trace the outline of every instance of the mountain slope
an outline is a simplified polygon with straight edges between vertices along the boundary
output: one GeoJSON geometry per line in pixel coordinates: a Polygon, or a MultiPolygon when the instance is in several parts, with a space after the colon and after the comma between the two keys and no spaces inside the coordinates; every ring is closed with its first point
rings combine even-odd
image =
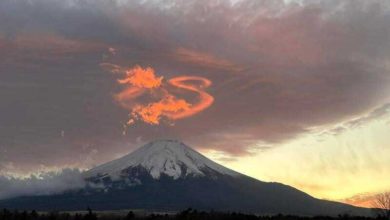
{"type": "Polygon", "coordinates": [[[107,163],[85,172],[85,177],[89,185],[83,189],[68,192],[58,195],[45,196],[23,197],[0,201],[0,208],[4,207],[24,209],[53,210],[81,210],[88,206],[96,210],[130,209],[169,210],[174,211],[190,207],[205,210],[238,211],[262,214],[274,214],[279,213],[305,215],[336,215],[340,214],[369,215],[369,210],[355,207],[345,204],[315,199],[309,195],[289,186],[277,183],[268,183],[257,180],[238,173],[215,163],[178,141],[165,140],[150,143],[133,152],[119,159],[107,163]]]}
{"type": "Polygon", "coordinates": [[[98,176],[108,176],[114,179],[120,178],[122,175],[127,176],[125,171],[135,167],[142,167],[148,170],[151,176],[155,179],[159,179],[162,174],[169,176],[175,179],[188,176],[205,176],[204,169],[210,169],[218,173],[234,176],[240,175],[240,174],[224,167],[208,159],[179,141],[173,140],[161,140],[159,141],[151,142],[131,153],[121,158],[112,161],[92,169],[86,172],[86,178],[98,176]]]}

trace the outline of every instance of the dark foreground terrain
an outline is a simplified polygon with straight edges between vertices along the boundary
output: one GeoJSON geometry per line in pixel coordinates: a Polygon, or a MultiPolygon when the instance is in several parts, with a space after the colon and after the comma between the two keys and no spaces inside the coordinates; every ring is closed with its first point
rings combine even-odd
{"type": "Polygon", "coordinates": [[[180,220],[254,220],[388,220],[379,215],[375,218],[345,215],[341,215],[336,217],[322,216],[306,217],[300,216],[286,215],[260,216],[231,212],[233,213],[213,212],[201,212],[196,210],[190,209],[174,214],[136,214],[132,211],[130,211],[126,214],[123,215],[111,213],[96,213],[89,209],[85,212],[73,213],[63,213],[59,212],[41,213],[34,211],[21,211],[4,209],[0,211],[0,220],[135,220],[139,219],[146,220],[150,219],[157,220],[161,219],[180,220]]]}

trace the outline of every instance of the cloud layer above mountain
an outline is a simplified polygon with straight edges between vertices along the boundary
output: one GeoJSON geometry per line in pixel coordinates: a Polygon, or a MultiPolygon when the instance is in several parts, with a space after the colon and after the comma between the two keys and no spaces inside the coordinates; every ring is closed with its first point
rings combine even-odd
{"type": "MultiPolygon", "coordinates": [[[[390,5],[387,1],[335,0],[293,2],[256,0],[227,1],[217,0],[174,0],[164,1],[119,0],[115,1],[95,0],[2,0],[0,4],[0,172],[25,172],[50,166],[86,166],[112,158],[132,149],[140,143],[159,138],[177,138],[197,148],[220,150],[233,155],[249,154],[253,148],[287,141],[316,127],[332,126],[364,115],[388,103],[390,40],[390,5]],[[139,121],[124,129],[124,125],[129,119],[129,110],[120,105],[114,97],[123,90],[123,86],[117,83],[118,76],[102,68],[102,62],[129,68],[136,66],[152,67],[157,75],[169,79],[184,76],[194,76],[209,80],[212,84],[203,90],[215,99],[211,105],[196,114],[176,120],[162,119],[163,123],[153,125],[139,121]]],[[[176,94],[190,103],[196,103],[197,96],[172,89],[176,94]]],[[[147,98],[139,96],[142,102],[147,98]]]]}

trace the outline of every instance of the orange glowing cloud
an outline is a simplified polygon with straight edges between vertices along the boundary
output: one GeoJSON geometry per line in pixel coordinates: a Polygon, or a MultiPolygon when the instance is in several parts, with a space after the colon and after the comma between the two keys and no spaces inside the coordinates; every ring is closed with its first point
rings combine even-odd
{"type": "Polygon", "coordinates": [[[340,201],[342,202],[350,204],[356,206],[364,207],[369,208],[383,208],[377,203],[378,197],[379,195],[380,197],[381,193],[377,194],[378,193],[361,193],[363,194],[358,194],[349,198],[340,201]]]}
{"type": "Polygon", "coordinates": [[[155,74],[154,69],[153,69],[149,67],[145,69],[144,69],[139,66],[135,66],[135,67],[129,70],[126,70],[126,75],[124,79],[120,79],[117,81],[121,84],[129,84],[136,87],[149,89],[154,88],[160,87],[163,77],[156,77],[155,74]]]}
{"type": "Polygon", "coordinates": [[[128,110],[130,118],[126,124],[132,124],[139,120],[149,124],[155,125],[159,124],[162,119],[176,120],[192,116],[204,110],[213,104],[214,98],[204,90],[212,84],[210,80],[202,77],[192,76],[183,76],[171,78],[165,83],[163,77],[156,76],[154,69],[150,67],[144,68],[137,66],[127,69],[114,64],[104,63],[100,65],[114,73],[124,75],[124,77],[117,80],[118,83],[125,86],[122,91],[114,96],[119,105],[128,110]],[[196,96],[196,101],[188,101],[184,98],[179,98],[170,91],[171,87],[180,91],[194,93],[196,96]],[[149,100],[145,102],[140,100],[140,96],[146,94],[149,100]]]}
{"type": "MultiPolygon", "coordinates": [[[[156,102],[151,103],[147,105],[136,105],[132,110],[132,116],[136,119],[140,119],[147,123],[152,124],[159,124],[161,117],[165,115],[168,117],[177,113],[190,110],[192,105],[183,99],[178,99],[171,95],[167,95],[162,99],[156,102]]],[[[133,123],[135,119],[130,119],[129,124],[133,123]]]]}
{"type": "Polygon", "coordinates": [[[191,106],[191,108],[186,109],[183,111],[179,112],[175,112],[175,114],[166,113],[168,114],[166,115],[172,119],[178,119],[188,117],[202,111],[210,106],[211,106],[214,101],[214,99],[211,95],[204,91],[203,90],[203,89],[208,87],[211,85],[211,81],[207,79],[202,77],[190,76],[182,76],[180,77],[176,77],[169,80],[169,83],[174,86],[178,88],[188,90],[197,93],[199,97],[199,101],[191,106]],[[198,87],[190,83],[188,83],[192,81],[198,81],[201,83],[198,87]]]}

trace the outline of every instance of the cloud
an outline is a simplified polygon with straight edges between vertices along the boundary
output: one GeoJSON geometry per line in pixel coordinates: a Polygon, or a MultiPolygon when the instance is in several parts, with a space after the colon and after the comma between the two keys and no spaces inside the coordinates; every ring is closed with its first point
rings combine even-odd
{"type": "Polygon", "coordinates": [[[199,51],[190,50],[185,48],[177,48],[174,53],[174,57],[179,61],[195,65],[196,66],[202,66],[208,68],[215,69],[219,69],[229,71],[242,71],[242,67],[241,67],[233,62],[223,59],[218,58],[211,54],[199,52],[199,51]]]}
{"type": "Polygon", "coordinates": [[[85,183],[80,171],[76,169],[64,169],[57,172],[51,172],[43,173],[36,175],[32,175],[28,177],[24,178],[10,177],[4,176],[0,176],[0,199],[3,199],[20,196],[45,195],[62,193],[63,191],[78,189],[84,187],[86,183],[85,183]]]}
{"type": "Polygon", "coordinates": [[[341,202],[347,203],[352,205],[370,208],[382,208],[384,207],[379,207],[376,203],[379,196],[389,192],[383,192],[381,193],[364,193],[358,194],[348,198],[341,200],[341,202]]]}
{"type": "MultiPolygon", "coordinates": [[[[371,1],[304,1],[300,4],[292,3],[286,4],[282,1],[242,0],[233,4],[229,1],[189,0],[152,1],[130,0],[123,1],[57,0],[5,0],[0,2],[0,108],[0,150],[7,150],[1,157],[2,163],[14,162],[25,169],[33,169],[40,166],[61,166],[78,163],[93,149],[98,150],[91,161],[81,166],[90,166],[134,149],[139,143],[160,138],[178,138],[195,147],[226,152],[232,155],[250,154],[259,142],[271,145],[289,141],[314,127],[335,125],[361,117],[373,108],[387,103],[390,85],[389,64],[390,4],[386,1],[375,0],[371,1]],[[193,76],[213,82],[206,91],[213,99],[213,103],[190,117],[183,117],[173,123],[161,123],[157,126],[137,122],[123,135],[123,126],[129,119],[129,109],[119,105],[111,97],[121,93],[124,85],[117,84],[118,74],[109,74],[100,66],[102,62],[124,67],[151,67],[159,77],[168,80],[183,76],[193,76]],[[42,159],[36,162],[37,154],[42,159]],[[63,130],[67,135],[60,137],[63,130]],[[82,146],[90,146],[88,151],[82,146]]],[[[183,94],[180,89],[174,91],[184,100],[196,106],[200,93],[183,94]]],[[[140,109],[145,109],[144,97],[139,97],[143,103],[140,109]]],[[[174,118],[174,112],[162,116],[174,118]]]]}
{"type": "Polygon", "coordinates": [[[390,111],[390,103],[387,103],[375,108],[366,114],[359,115],[359,117],[352,119],[342,123],[341,124],[336,126],[331,129],[327,130],[320,135],[330,134],[333,135],[338,135],[342,133],[348,129],[359,127],[373,120],[380,119],[388,115],[390,111]]]}
{"type": "Polygon", "coordinates": [[[183,76],[175,77],[163,82],[163,77],[157,77],[154,69],[149,67],[143,68],[138,65],[132,68],[122,68],[115,64],[103,63],[100,66],[109,67],[112,73],[124,75],[124,78],[116,80],[118,83],[126,87],[114,97],[122,107],[129,111],[130,118],[127,123],[129,125],[134,124],[136,120],[140,120],[152,125],[158,125],[162,119],[178,120],[184,118],[194,115],[208,108],[214,101],[213,97],[203,90],[211,85],[211,81],[203,77],[191,76],[183,76]],[[172,88],[178,90],[182,93],[188,91],[195,93],[198,97],[196,102],[191,103],[182,98],[179,98],[171,92],[172,88]],[[152,98],[144,103],[140,102],[139,97],[143,96],[146,92],[152,98]]]}

